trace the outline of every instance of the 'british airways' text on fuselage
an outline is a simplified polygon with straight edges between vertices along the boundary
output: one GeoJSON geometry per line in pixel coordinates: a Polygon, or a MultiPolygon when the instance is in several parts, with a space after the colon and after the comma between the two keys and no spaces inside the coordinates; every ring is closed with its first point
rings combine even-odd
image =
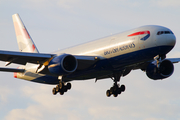
{"type": "Polygon", "coordinates": [[[133,48],[135,48],[135,46],[134,42],[131,43],[126,45],[113,47],[114,48],[107,49],[104,51],[104,55],[108,55],[111,54],[122,51],[133,48]]]}

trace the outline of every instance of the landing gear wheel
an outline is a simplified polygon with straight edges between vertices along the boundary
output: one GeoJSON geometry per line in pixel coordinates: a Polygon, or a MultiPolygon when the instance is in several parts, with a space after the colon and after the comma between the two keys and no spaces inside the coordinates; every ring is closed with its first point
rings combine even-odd
{"type": "Polygon", "coordinates": [[[70,90],[72,85],[70,84],[72,83],[67,83],[67,85],[66,85],[68,90],[70,90]]]}
{"type": "Polygon", "coordinates": [[[121,88],[121,92],[124,92],[125,90],[125,85],[121,85],[120,90],[121,88]]]}
{"type": "Polygon", "coordinates": [[[67,90],[67,86],[65,86],[61,89],[65,92],[67,92],[68,88],[67,90]]]}
{"type": "Polygon", "coordinates": [[[106,93],[107,97],[110,97],[111,95],[111,94],[110,90],[107,90],[106,93]]]}
{"type": "Polygon", "coordinates": [[[121,94],[121,92],[122,92],[120,88],[118,88],[117,93],[117,94],[121,94]]]}
{"type": "Polygon", "coordinates": [[[59,86],[58,84],[55,88],[57,93],[58,91],[59,93],[59,86]]]}
{"type": "Polygon", "coordinates": [[[110,93],[113,94],[114,92],[114,88],[112,86],[110,89],[110,93]]]}
{"type": "Polygon", "coordinates": [[[56,89],[57,88],[53,88],[52,92],[54,96],[55,95],[57,94],[56,89]]]}
{"type": "Polygon", "coordinates": [[[62,90],[58,93],[61,95],[65,94],[64,93],[64,91],[62,90]]]}
{"type": "Polygon", "coordinates": [[[114,93],[113,96],[116,97],[119,95],[116,93],[114,93]]]}

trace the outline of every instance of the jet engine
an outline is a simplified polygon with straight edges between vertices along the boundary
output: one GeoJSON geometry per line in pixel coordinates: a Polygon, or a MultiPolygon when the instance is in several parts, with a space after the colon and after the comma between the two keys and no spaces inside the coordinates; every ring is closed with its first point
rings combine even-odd
{"type": "Polygon", "coordinates": [[[51,73],[57,75],[66,75],[74,72],[77,68],[78,64],[77,59],[73,56],[69,54],[64,54],[59,56],[58,56],[52,59],[49,63],[48,68],[50,72],[51,73]]]}
{"type": "Polygon", "coordinates": [[[150,78],[154,80],[163,79],[169,77],[173,74],[174,70],[174,66],[172,62],[166,59],[162,61],[161,61],[158,66],[157,68],[157,64],[152,62],[152,63],[149,64],[146,70],[146,75],[150,78]]]}

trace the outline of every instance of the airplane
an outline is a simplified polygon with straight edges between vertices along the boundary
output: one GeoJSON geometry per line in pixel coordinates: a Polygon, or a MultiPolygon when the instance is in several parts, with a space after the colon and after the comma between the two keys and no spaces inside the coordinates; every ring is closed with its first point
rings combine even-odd
{"type": "Polygon", "coordinates": [[[70,82],[74,80],[84,80],[95,79],[95,81],[107,78],[111,78],[113,81],[113,85],[106,92],[107,97],[113,96],[116,97],[120,94],[125,91],[125,85],[120,85],[120,78],[125,76],[129,74],[131,70],[135,70],[140,69],[145,72],[148,77],[153,80],[161,80],[169,77],[173,74],[174,70],[174,63],[178,63],[180,60],[180,58],[166,58],[166,54],[170,52],[174,47],[176,42],[176,38],[173,32],[169,29],[165,27],[156,25],[148,25],[139,27],[134,29],[109,36],[105,37],[92,41],[72,47],[51,53],[39,53],[39,52],[36,46],[26,28],[18,14],[12,15],[16,36],[19,49],[19,52],[13,51],[8,51],[0,50],[0,60],[6,62],[5,67],[13,63],[21,65],[17,68],[1,67],[0,71],[9,72],[14,72],[14,77],[17,78],[39,83],[47,84],[56,85],[52,90],[53,95],[59,94],[62,95],[66,92],[71,89],[72,86],[70,82]]]}

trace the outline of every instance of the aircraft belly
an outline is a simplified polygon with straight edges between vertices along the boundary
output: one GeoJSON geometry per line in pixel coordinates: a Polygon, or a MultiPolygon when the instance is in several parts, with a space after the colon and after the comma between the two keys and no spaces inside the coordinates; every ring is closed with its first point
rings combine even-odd
{"type": "Polygon", "coordinates": [[[27,80],[33,82],[41,83],[48,84],[58,84],[59,82],[58,77],[57,77],[46,75],[35,73],[29,72],[31,71],[27,71],[24,73],[16,73],[16,77],[22,79],[27,80]]]}
{"type": "Polygon", "coordinates": [[[95,78],[106,75],[111,75],[113,70],[112,67],[107,59],[103,59],[105,60],[101,60],[99,61],[95,64],[89,68],[84,70],[80,70],[73,73],[65,77],[67,78],[64,79],[71,80],[83,80],[95,78]]]}

